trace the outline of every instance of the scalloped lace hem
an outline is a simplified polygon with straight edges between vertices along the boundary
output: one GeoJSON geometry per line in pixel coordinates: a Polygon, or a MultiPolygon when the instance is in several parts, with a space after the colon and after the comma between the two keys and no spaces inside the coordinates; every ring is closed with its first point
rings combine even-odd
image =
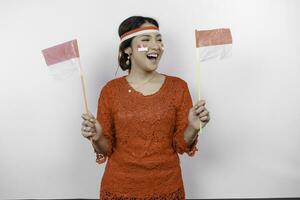
{"type": "Polygon", "coordinates": [[[153,196],[138,197],[125,195],[117,195],[111,192],[105,191],[106,190],[101,190],[100,195],[100,200],[185,200],[185,196],[183,188],[179,188],[179,189],[175,191],[170,193],[153,196]]]}

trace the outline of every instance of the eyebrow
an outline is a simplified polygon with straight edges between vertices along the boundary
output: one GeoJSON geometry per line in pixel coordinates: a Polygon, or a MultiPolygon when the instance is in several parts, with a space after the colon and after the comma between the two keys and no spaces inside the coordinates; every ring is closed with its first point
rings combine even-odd
{"type": "MultiPolygon", "coordinates": [[[[142,37],[146,36],[147,37],[151,37],[151,35],[150,35],[144,34],[146,35],[141,35],[137,37],[142,37]]],[[[158,34],[154,37],[161,37],[161,34],[158,34]]]]}

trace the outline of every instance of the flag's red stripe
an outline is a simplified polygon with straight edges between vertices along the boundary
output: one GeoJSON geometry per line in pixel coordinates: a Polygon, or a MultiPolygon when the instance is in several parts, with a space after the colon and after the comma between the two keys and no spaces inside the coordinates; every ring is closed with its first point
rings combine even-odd
{"type": "Polygon", "coordinates": [[[59,63],[70,59],[79,57],[79,53],[78,49],[77,40],[72,40],[46,49],[42,50],[47,66],[59,63]]]}
{"type": "Polygon", "coordinates": [[[195,32],[196,38],[196,46],[197,48],[207,46],[219,45],[228,44],[232,44],[232,38],[231,34],[230,29],[222,28],[223,29],[204,30],[200,31],[196,30],[195,32]]]}

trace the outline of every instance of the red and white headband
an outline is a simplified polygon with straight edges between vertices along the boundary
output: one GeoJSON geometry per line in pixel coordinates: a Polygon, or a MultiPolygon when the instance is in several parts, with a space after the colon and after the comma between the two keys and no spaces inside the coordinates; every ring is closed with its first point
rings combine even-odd
{"type": "Polygon", "coordinates": [[[120,37],[121,39],[121,43],[126,40],[128,39],[136,36],[139,35],[152,32],[156,32],[159,33],[159,29],[155,26],[146,26],[148,27],[143,27],[132,30],[125,33],[120,37]]]}

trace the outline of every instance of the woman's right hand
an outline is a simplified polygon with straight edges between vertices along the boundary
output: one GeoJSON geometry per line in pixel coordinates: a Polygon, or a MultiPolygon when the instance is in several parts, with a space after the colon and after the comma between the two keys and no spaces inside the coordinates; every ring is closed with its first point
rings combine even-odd
{"type": "Polygon", "coordinates": [[[99,123],[95,117],[90,113],[83,113],[81,117],[83,118],[82,126],[81,130],[81,134],[86,138],[93,141],[97,141],[100,137],[101,133],[101,127],[99,123]]]}

